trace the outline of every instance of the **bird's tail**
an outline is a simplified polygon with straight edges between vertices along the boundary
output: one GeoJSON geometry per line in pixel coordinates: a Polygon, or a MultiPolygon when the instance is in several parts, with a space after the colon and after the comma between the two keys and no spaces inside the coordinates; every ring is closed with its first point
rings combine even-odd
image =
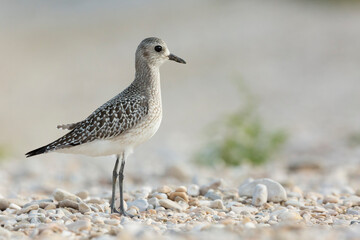
{"type": "Polygon", "coordinates": [[[27,158],[30,157],[41,154],[48,152],[48,148],[46,148],[50,145],[46,145],[46,146],[41,147],[31,151],[25,154],[27,158]]]}

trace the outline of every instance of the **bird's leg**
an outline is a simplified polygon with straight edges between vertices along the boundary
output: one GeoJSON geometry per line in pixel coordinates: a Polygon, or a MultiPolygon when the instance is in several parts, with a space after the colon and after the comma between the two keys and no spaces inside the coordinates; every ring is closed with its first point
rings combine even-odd
{"type": "Polygon", "coordinates": [[[124,216],[134,217],[134,216],[126,212],[124,208],[123,190],[123,181],[124,177],[123,173],[125,164],[125,153],[123,153],[122,156],[122,158],[120,170],[118,175],[119,181],[120,199],[120,214],[122,214],[124,216]]]}
{"type": "Polygon", "coordinates": [[[111,213],[119,213],[118,210],[116,210],[115,204],[116,184],[117,179],[118,175],[118,169],[119,159],[119,155],[116,155],[116,160],[115,165],[113,170],[112,183],[112,194],[111,201],[110,205],[111,213]]]}

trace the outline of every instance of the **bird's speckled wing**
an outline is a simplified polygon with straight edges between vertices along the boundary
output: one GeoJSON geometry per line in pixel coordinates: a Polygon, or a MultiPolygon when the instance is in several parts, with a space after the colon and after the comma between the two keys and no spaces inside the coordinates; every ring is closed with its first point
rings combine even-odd
{"type": "Polygon", "coordinates": [[[148,103],[144,96],[131,96],[127,97],[116,97],[110,100],[98,109],[82,122],[76,123],[76,126],[67,134],[47,146],[45,152],[74,146],[101,139],[111,139],[132,128],[143,119],[143,117],[147,115],[148,111],[148,103]]]}

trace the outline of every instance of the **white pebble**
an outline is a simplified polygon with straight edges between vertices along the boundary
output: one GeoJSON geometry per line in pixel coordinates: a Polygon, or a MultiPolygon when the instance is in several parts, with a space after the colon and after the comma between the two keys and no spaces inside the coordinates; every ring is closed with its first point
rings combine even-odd
{"type": "Polygon", "coordinates": [[[261,206],[265,203],[267,202],[268,193],[267,191],[267,187],[265,185],[261,184],[257,184],[255,187],[252,199],[252,204],[255,206],[261,206]]]}
{"type": "Polygon", "coordinates": [[[261,184],[265,185],[267,187],[268,193],[268,201],[277,202],[286,201],[287,199],[287,195],[285,190],[281,184],[271,179],[265,178],[261,179],[258,179],[251,182],[246,183],[242,184],[239,188],[239,195],[242,196],[247,196],[251,197],[253,195],[256,185],[261,184]]]}
{"type": "Polygon", "coordinates": [[[187,188],[187,191],[188,195],[195,197],[199,195],[200,193],[200,189],[198,185],[192,184],[187,188]]]}
{"type": "Polygon", "coordinates": [[[135,206],[139,209],[140,212],[146,211],[147,207],[148,209],[149,204],[147,200],[145,199],[137,199],[135,200],[127,203],[128,207],[135,206]]]}

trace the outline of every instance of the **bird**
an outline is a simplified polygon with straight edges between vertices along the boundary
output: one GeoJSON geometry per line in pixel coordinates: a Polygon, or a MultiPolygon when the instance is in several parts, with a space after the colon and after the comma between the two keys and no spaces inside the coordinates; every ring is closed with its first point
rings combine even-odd
{"type": "Polygon", "coordinates": [[[187,64],[183,59],[171,53],[164,41],[156,37],[149,37],[141,41],[136,50],[135,57],[135,77],[131,84],[120,93],[99,107],[85,119],[75,123],[59,125],[58,128],[70,131],[68,133],[56,140],[44,146],[31,151],[25,154],[28,157],[51,152],[78,154],[93,156],[107,156],[114,155],[116,159],[112,174],[112,193],[110,203],[111,213],[117,213],[125,216],[134,217],[124,210],[123,188],[124,172],[125,163],[128,157],[134,150],[134,148],[150,139],[158,131],[162,118],[162,101],[161,96],[160,73],[159,69],[162,64],[169,60],[184,64],[187,64]],[[116,209],[115,204],[116,184],[118,180],[119,184],[120,200],[119,209],[116,209]]]}

